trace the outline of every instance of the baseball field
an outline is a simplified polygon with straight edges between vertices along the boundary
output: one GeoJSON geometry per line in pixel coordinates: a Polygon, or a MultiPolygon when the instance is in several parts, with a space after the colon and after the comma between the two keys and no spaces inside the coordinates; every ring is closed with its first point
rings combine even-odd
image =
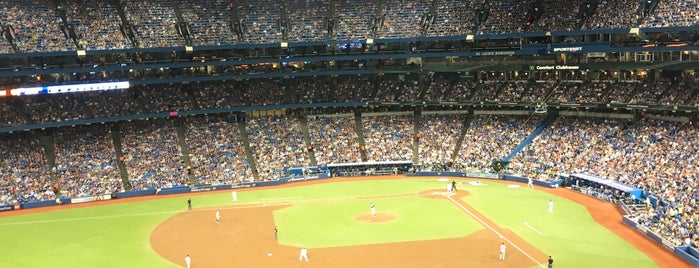
{"type": "Polygon", "coordinates": [[[690,267],[670,253],[621,223],[619,211],[613,205],[566,189],[528,188],[523,184],[504,181],[457,178],[457,193],[446,195],[447,182],[444,178],[424,177],[385,176],[333,179],[292,183],[273,187],[242,189],[236,191],[237,201],[233,200],[232,191],[226,191],[142,197],[0,213],[0,230],[1,236],[0,267],[183,267],[185,254],[191,254],[192,267],[402,267],[545,267],[549,254],[555,259],[554,267],[690,267]],[[299,262],[299,249],[307,247],[309,262],[299,262]],[[506,260],[498,260],[500,243],[507,245],[506,260]],[[377,216],[371,216],[370,203],[376,204],[377,216]],[[187,210],[187,198],[192,199],[193,209],[187,210]],[[549,199],[554,203],[553,213],[548,212],[549,199]],[[220,224],[215,221],[216,210],[221,214],[220,224]],[[275,225],[278,229],[278,237],[273,236],[275,225]]]}

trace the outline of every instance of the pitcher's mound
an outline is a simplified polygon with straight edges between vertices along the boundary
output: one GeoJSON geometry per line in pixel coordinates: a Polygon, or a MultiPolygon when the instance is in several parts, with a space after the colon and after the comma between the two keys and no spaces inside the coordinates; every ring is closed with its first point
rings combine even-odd
{"type": "Polygon", "coordinates": [[[395,220],[397,217],[397,215],[393,213],[389,212],[380,212],[375,216],[373,216],[369,213],[360,214],[354,217],[354,220],[359,222],[366,223],[376,223],[389,222],[395,220]]]}

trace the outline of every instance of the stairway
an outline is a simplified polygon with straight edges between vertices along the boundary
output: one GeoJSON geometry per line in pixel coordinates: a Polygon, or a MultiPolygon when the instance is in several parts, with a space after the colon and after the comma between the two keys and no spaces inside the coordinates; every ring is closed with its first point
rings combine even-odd
{"type": "Polygon", "coordinates": [[[123,160],[121,159],[125,159],[122,148],[122,140],[119,129],[121,125],[117,124],[110,127],[109,133],[112,139],[113,144],[117,160],[117,165],[120,172],[119,173],[121,177],[124,190],[129,191],[132,189],[129,178],[126,166],[123,160]]]}
{"type": "Polygon", "coordinates": [[[417,137],[418,134],[420,134],[420,130],[421,122],[422,118],[420,110],[416,110],[413,115],[414,119],[414,123],[413,130],[411,134],[413,142],[412,151],[412,158],[411,158],[413,163],[419,163],[419,155],[420,141],[417,137]]]}
{"type": "Polygon", "coordinates": [[[550,115],[526,138],[506,156],[502,161],[505,162],[509,162],[512,157],[513,157],[530,143],[547,127],[554,122],[558,115],[557,113],[550,115]]]}
{"type": "Polygon", "coordinates": [[[354,112],[355,118],[355,129],[357,136],[357,140],[359,144],[360,148],[360,155],[363,163],[364,162],[368,161],[368,158],[367,153],[365,149],[365,143],[363,131],[362,115],[360,111],[356,111],[354,112]]]}
{"type": "MultiPolygon", "coordinates": [[[[53,185],[59,183],[58,179],[55,172],[56,168],[55,142],[53,135],[45,133],[40,138],[40,143],[44,149],[46,159],[47,163],[46,164],[49,171],[49,176],[51,177],[51,181],[53,185]]],[[[56,192],[56,198],[60,198],[60,192],[56,192]]]]}
{"type": "Polygon", "coordinates": [[[241,137],[242,142],[244,146],[246,154],[246,158],[250,167],[253,176],[253,180],[256,181],[259,179],[258,171],[253,151],[252,151],[247,131],[247,126],[246,122],[247,118],[247,114],[241,113],[238,119],[238,127],[241,137]]]}
{"type": "MultiPolygon", "coordinates": [[[[301,115],[299,119],[304,142],[306,146],[306,148],[313,148],[312,145],[313,145],[310,136],[310,132],[309,134],[307,119],[305,115],[301,115]]],[[[307,150],[311,165],[317,165],[316,157],[315,154],[314,150],[307,150]]]]}
{"type": "MultiPolygon", "coordinates": [[[[187,181],[188,185],[196,185],[196,179],[191,169],[192,165],[191,159],[189,154],[189,150],[188,146],[186,142],[186,134],[185,129],[182,122],[178,122],[177,126],[175,128],[176,130],[178,143],[180,147],[180,151],[182,155],[182,159],[184,163],[184,171],[187,177],[187,181]]],[[[177,119],[178,121],[181,119],[177,119]]]]}
{"type": "Polygon", "coordinates": [[[470,110],[466,118],[464,118],[461,129],[461,132],[459,137],[457,141],[453,152],[450,159],[455,160],[457,159],[460,149],[461,148],[467,132],[473,119],[473,112],[474,111],[470,110]]]}

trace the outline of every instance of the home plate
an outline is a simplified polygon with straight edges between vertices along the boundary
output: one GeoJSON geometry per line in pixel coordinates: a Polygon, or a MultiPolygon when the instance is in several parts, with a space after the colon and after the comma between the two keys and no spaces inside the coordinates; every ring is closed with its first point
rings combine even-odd
{"type": "Polygon", "coordinates": [[[272,253],[267,253],[267,256],[272,256],[272,253]]]}

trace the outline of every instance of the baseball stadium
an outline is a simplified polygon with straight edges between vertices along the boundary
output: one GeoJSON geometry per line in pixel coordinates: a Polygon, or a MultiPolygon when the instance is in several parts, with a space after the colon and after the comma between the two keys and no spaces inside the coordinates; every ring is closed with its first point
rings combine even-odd
{"type": "Polygon", "coordinates": [[[197,267],[353,267],[399,268],[450,267],[699,267],[699,219],[697,208],[699,165],[699,2],[692,0],[282,0],[35,0],[0,0],[0,234],[0,267],[197,267]]]}

